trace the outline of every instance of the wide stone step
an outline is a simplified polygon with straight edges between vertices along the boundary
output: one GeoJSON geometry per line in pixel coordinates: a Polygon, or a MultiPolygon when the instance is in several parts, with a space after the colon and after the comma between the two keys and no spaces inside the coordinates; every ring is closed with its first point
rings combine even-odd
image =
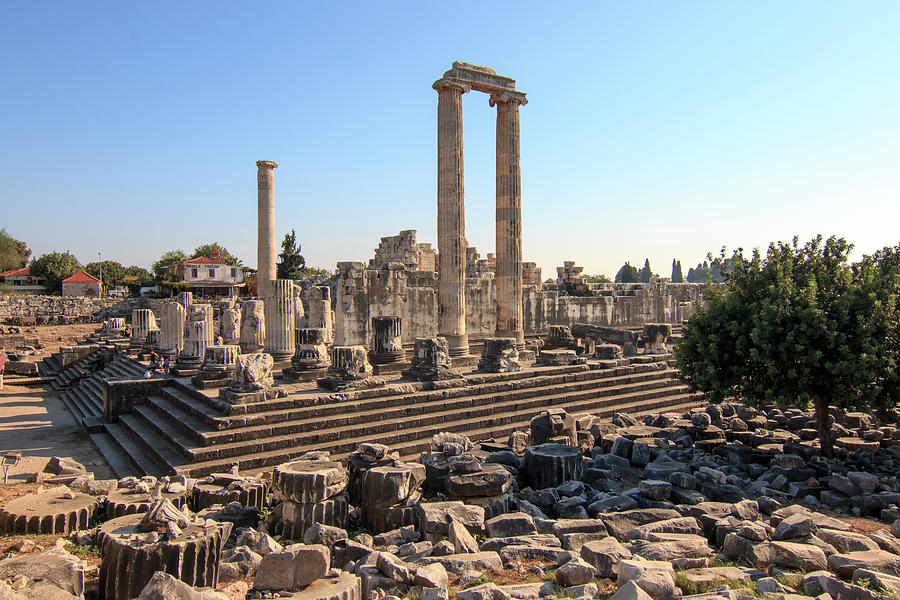
{"type": "Polygon", "coordinates": [[[343,411],[327,416],[312,414],[306,419],[213,432],[205,435],[206,446],[316,431],[325,426],[329,428],[357,426],[372,429],[376,424],[404,422],[414,417],[426,417],[431,415],[444,419],[463,413],[478,413],[487,415],[507,407],[537,410],[551,398],[574,398],[578,397],[597,398],[605,396],[623,396],[628,394],[678,384],[669,378],[644,381],[627,382],[612,386],[571,388],[566,386],[517,390],[512,393],[502,393],[495,396],[496,400],[479,396],[466,396],[450,399],[441,399],[417,403],[411,400],[409,404],[390,408],[377,407],[354,411],[354,406],[344,407],[343,411]]]}
{"type": "MultiPolygon", "coordinates": [[[[220,421],[222,413],[205,402],[197,398],[196,394],[177,385],[164,387],[162,390],[162,397],[177,407],[182,411],[200,419],[213,428],[226,426],[220,421]]],[[[201,429],[195,428],[198,432],[201,429]]]]}
{"type": "Polygon", "coordinates": [[[177,467],[190,461],[168,442],[167,437],[162,435],[160,431],[147,422],[139,412],[136,410],[130,414],[120,415],[119,420],[125,430],[129,432],[135,440],[139,442],[148,453],[153,456],[156,461],[165,466],[177,467]]]}
{"type": "MultiPolygon", "coordinates": [[[[390,407],[401,406],[404,415],[422,412],[445,404],[450,396],[466,399],[469,392],[486,391],[475,386],[401,394],[398,390],[388,396],[377,396],[368,400],[335,401],[349,395],[343,394],[318,396],[325,404],[290,410],[276,410],[237,417],[227,417],[198,398],[209,398],[197,390],[188,389],[177,383],[162,389],[162,398],[152,398],[148,401],[154,409],[202,445],[277,435],[277,424],[282,423],[281,434],[303,430],[292,423],[299,421],[316,422],[320,427],[322,419],[335,415],[364,414],[368,417],[387,418],[383,411],[390,407]]],[[[669,379],[676,371],[650,371],[638,375],[606,376],[600,380],[581,380],[589,372],[570,369],[569,375],[579,380],[564,387],[546,385],[527,387],[517,390],[504,386],[499,392],[506,394],[507,399],[522,399],[546,394],[552,386],[554,392],[575,391],[642,381],[669,379]]],[[[531,377],[530,382],[548,383],[544,379],[531,377]]]]}
{"type": "Polygon", "coordinates": [[[97,433],[89,434],[89,438],[111,467],[117,478],[122,478],[132,476],[141,476],[145,473],[140,473],[131,461],[126,456],[108,433],[104,431],[103,433],[97,433]]]}
{"type": "Polygon", "coordinates": [[[81,422],[81,419],[89,414],[86,408],[83,407],[79,398],[72,394],[70,390],[62,390],[59,395],[65,406],[74,417],[76,422],[81,422]]]}
{"type": "MultiPolygon", "coordinates": [[[[537,411],[533,408],[522,409],[514,406],[513,410],[499,411],[492,415],[490,406],[474,415],[455,411],[445,414],[430,415],[424,419],[389,422],[362,429],[357,425],[335,428],[323,424],[321,431],[303,435],[282,436],[235,444],[199,449],[195,456],[195,462],[179,470],[195,476],[212,472],[239,463],[242,469],[260,469],[277,464],[313,449],[327,449],[337,453],[351,452],[362,441],[374,441],[391,445],[421,438],[428,438],[438,431],[453,431],[468,434],[469,430],[488,427],[495,430],[498,426],[514,424],[526,426],[537,411]]],[[[574,412],[594,412],[605,406],[640,406],[661,397],[670,397],[682,402],[688,398],[684,386],[673,385],[659,389],[604,398],[599,402],[595,399],[578,399],[569,401],[567,396],[548,397],[543,405],[561,407],[574,412]]]]}
{"type": "Polygon", "coordinates": [[[156,402],[165,402],[158,397],[148,398],[148,403],[134,406],[133,414],[141,418],[148,427],[157,435],[173,447],[181,456],[183,460],[189,460],[192,456],[190,451],[198,446],[199,441],[181,428],[182,424],[176,416],[170,413],[161,414],[157,409],[156,402]]]}
{"type": "Polygon", "coordinates": [[[86,380],[80,385],[78,387],[90,393],[99,399],[101,405],[102,407],[102,400],[104,393],[104,387],[102,381],[97,378],[93,377],[86,380]]]}
{"type": "MultiPolygon", "coordinates": [[[[476,422],[462,422],[421,430],[402,430],[375,438],[363,435],[358,436],[327,446],[320,444],[303,445],[275,451],[261,452],[238,459],[232,458],[189,465],[178,471],[184,474],[197,477],[228,468],[235,464],[239,464],[240,468],[251,472],[261,471],[286,461],[294,459],[311,450],[328,449],[337,454],[346,454],[356,449],[359,443],[374,441],[387,444],[396,449],[408,443],[417,449],[410,456],[428,448],[433,435],[441,431],[452,431],[468,435],[473,431],[476,425],[485,426],[484,419],[476,422]]],[[[610,415],[623,409],[634,415],[640,415],[653,412],[673,410],[680,412],[704,404],[693,394],[680,394],[652,402],[643,401],[615,407],[610,411],[610,415]]],[[[478,439],[487,439],[500,436],[507,436],[513,430],[528,427],[528,420],[504,425],[491,422],[484,430],[489,433],[478,439]]]]}
{"type": "Polygon", "coordinates": [[[190,438],[193,446],[207,444],[204,435],[216,431],[204,418],[198,416],[187,410],[180,404],[174,401],[168,396],[152,396],[147,398],[146,406],[156,413],[162,421],[173,425],[190,438]]]}
{"type": "Polygon", "coordinates": [[[103,372],[110,378],[129,378],[137,375],[134,371],[121,363],[115,362],[108,367],[103,372]]]}
{"type": "Polygon", "coordinates": [[[112,442],[133,467],[140,476],[147,475],[160,476],[174,474],[173,470],[167,465],[163,465],[156,457],[152,455],[140,441],[134,437],[133,433],[124,427],[122,423],[105,424],[106,430],[112,442]]]}
{"type": "Polygon", "coordinates": [[[38,372],[41,377],[54,377],[59,370],[60,365],[58,359],[53,355],[49,355],[38,362],[38,372]]]}
{"type": "Polygon", "coordinates": [[[410,410],[414,406],[457,399],[503,395],[509,399],[524,399],[538,396],[551,392],[573,392],[601,387],[609,387],[636,382],[671,378],[678,371],[672,370],[653,370],[635,374],[623,374],[617,375],[604,371],[583,371],[548,377],[540,376],[498,383],[470,385],[440,390],[424,390],[410,393],[407,388],[396,388],[391,394],[361,399],[352,394],[320,395],[306,401],[307,407],[281,407],[267,406],[267,410],[251,414],[215,417],[206,420],[217,430],[230,429],[236,426],[267,426],[280,422],[326,418],[331,416],[368,411],[382,411],[399,407],[410,410]]]}
{"type": "Polygon", "coordinates": [[[98,385],[92,380],[90,380],[94,385],[86,385],[78,386],[79,391],[81,391],[84,396],[89,399],[93,406],[101,412],[102,412],[104,392],[102,387],[98,385]]]}
{"type": "Polygon", "coordinates": [[[85,416],[91,416],[98,417],[102,415],[102,400],[98,402],[96,398],[80,387],[74,387],[69,390],[70,396],[76,398],[78,403],[82,410],[85,416]]]}
{"type": "MultiPolygon", "coordinates": [[[[272,413],[313,406],[332,405],[344,400],[356,402],[378,398],[393,398],[395,402],[404,401],[411,393],[438,394],[442,396],[492,394],[498,391],[498,386],[509,387],[537,387],[561,384],[579,379],[597,379],[660,370],[657,365],[670,362],[654,357],[645,364],[630,364],[641,356],[622,360],[620,366],[610,369],[602,369],[599,364],[528,368],[518,372],[493,374],[479,373],[466,374],[466,379],[444,381],[440,390],[425,391],[426,385],[415,381],[395,381],[384,387],[359,390],[341,393],[326,393],[315,388],[296,389],[288,388],[290,394],[287,398],[230,406],[228,415],[246,423],[250,415],[256,413],[267,413],[266,418],[272,413]]],[[[215,399],[218,395],[218,390],[196,390],[192,388],[188,390],[198,400],[218,411],[220,406],[215,399]]]]}

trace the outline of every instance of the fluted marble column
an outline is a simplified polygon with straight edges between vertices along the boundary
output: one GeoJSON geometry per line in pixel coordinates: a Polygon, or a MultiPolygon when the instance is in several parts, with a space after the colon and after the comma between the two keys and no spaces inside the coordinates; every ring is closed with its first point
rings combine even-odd
{"type": "Polygon", "coordinates": [[[193,293],[189,291],[181,292],[175,296],[174,300],[179,303],[186,308],[192,304],[193,304],[193,293]]]}
{"type": "Polygon", "coordinates": [[[258,226],[257,295],[262,298],[268,298],[271,283],[276,277],[276,254],[274,196],[274,169],[279,166],[275,161],[261,160],[256,162],[258,169],[257,177],[258,187],[258,226]]]}
{"type": "Polygon", "coordinates": [[[393,316],[372,317],[373,340],[372,349],[369,354],[370,362],[376,364],[385,364],[399,361],[406,357],[402,346],[401,333],[401,318],[393,316]]]}
{"type": "MultiPolygon", "coordinates": [[[[206,337],[205,341],[207,345],[213,345],[215,341],[215,335],[213,309],[210,304],[202,303],[197,304],[192,304],[187,307],[188,311],[188,321],[202,321],[206,323],[205,333],[206,337]]],[[[202,360],[203,356],[201,353],[200,357],[202,360]]]]}
{"type": "Polygon", "coordinates": [[[118,317],[114,317],[105,320],[101,333],[101,334],[110,336],[115,335],[121,335],[126,328],[126,322],[124,318],[118,317]]]}
{"type": "Polygon", "coordinates": [[[295,298],[293,281],[288,279],[276,279],[271,283],[269,296],[265,300],[265,351],[273,356],[274,360],[284,360],[293,356],[295,349],[295,298]]]}
{"type": "Polygon", "coordinates": [[[173,355],[184,346],[184,335],[186,315],[185,307],[179,301],[170,301],[165,304],[161,321],[161,334],[160,349],[164,354],[173,355]]]}
{"type": "Polygon", "coordinates": [[[295,330],[295,353],[291,360],[294,367],[301,370],[310,370],[326,368],[331,364],[326,345],[326,332],[324,328],[301,328],[295,330]]]}
{"type": "Polygon", "coordinates": [[[148,309],[134,309],[132,312],[132,323],[131,342],[134,344],[142,344],[146,342],[150,329],[157,329],[155,316],[152,310],[148,309]]]}
{"type": "Polygon", "coordinates": [[[321,328],[325,330],[324,343],[328,344],[332,342],[334,337],[333,332],[333,316],[331,304],[331,289],[327,286],[316,286],[311,289],[308,295],[309,310],[308,321],[309,328],[321,328]]]}
{"type": "Polygon", "coordinates": [[[240,338],[241,324],[241,314],[239,306],[232,306],[222,310],[220,321],[220,334],[223,339],[223,344],[237,344],[240,338]]]}
{"type": "Polygon", "coordinates": [[[220,346],[210,346],[206,348],[201,368],[201,374],[207,377],[213,377],[233,373],[238,361],[238,357],[240,354],[240,349],[238,345],[222,345],[220,346]]]}
{"type": "Polygon", "coordinates": [[[462,94],[471,90],[468,84],[450,79],[440,79],[432,85],[438,93],[438,175],[437,179],[438,215],[439,283],[438,287],[439,333],[448,340],[450,356],[460,356],[469,354],[468,339],[466,330],[465,261],[467,243],[465,237],[464,180],[462,112],[462,94]]]}
{"type": "Polygon", "coordinates": [[[204,320],[198,320],[196,321],[188,321],[186,325],[184,348],[178,358],[178,364],[196,363],[198,366],[205,356],[208,345],[207,341],[209,336],[208,327],[208,323],[204,320]]]}
{"type": "Polygon", "coordinates": [[[490,104],[497,107],[496,148],[496,273],[495,283],[496,293],[497,337],[515,337],[517,347],[524,348],[524,331],[522,297],[522,237],[519,106],[528,103],[523,92],[504,92],[490,95],[490,104]]]}
{"type": "Polygon", "coordinates": [[[262,350],[264,346],[266,333],[265,329],[264,304],[263,300],[246,300],[241,303],[241,327],[239,344],[243,353],[254,353],[262,350]]]}

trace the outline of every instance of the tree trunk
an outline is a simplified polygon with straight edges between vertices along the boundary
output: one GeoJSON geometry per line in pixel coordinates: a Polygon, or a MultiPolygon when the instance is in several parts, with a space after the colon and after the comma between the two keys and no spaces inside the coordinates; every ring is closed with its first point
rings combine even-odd
{"type": "Polygon", "coordinates": [[[815,411],[820,444],[823,454],[829,458],[833,456],[833,447],[830,433],[828,407],[826,400],[817,393],[813,397],[815,411]]]}

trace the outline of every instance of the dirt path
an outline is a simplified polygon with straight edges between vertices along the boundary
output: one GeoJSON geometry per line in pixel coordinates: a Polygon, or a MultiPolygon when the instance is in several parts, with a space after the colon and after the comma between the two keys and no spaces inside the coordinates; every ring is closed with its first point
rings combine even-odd
{"type": "MultiPolygon", "coordinates": [[[[10,481],[23,479],[29,474],[43,469],[49,459],[54,456],[73,459],[84,464],[88,470],[94,472],[96,479],[114,478],[114,474],[102,456],[53,390],[32,386],[26,387],[5,384],[0,393],[0,452],[11,450],[22,450],[23,458],[17,467],[10,469],[10,481]]],[[[2,473],[0,473],[0,485],[2,485],[2,473]]]]}
{"type": "Polygon", "coordinates": [[[22,327],[21,330],[27,341],[36,338],[44,349],[43,357],[59,350],[59,346],[73,344],[84,339],[100,327],[98,323],[86,324],[52,325],[22,327]]]}

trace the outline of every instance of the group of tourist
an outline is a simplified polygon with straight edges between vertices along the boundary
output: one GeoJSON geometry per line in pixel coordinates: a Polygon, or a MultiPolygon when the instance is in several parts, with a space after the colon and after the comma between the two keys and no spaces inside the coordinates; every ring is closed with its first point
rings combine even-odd
{"type": "MultiPolygon", "coordinates": [[[[149,379],[155,373],[161,373],[165,375],[169,375],[170,369],[170,360],[168,356],[162,357],[154,351],[151,351],[150,358],[150,368],[145,372],[144,377],[149,379]]],[[[176,360],[181,349],[176,347],[176,360]]]]}

